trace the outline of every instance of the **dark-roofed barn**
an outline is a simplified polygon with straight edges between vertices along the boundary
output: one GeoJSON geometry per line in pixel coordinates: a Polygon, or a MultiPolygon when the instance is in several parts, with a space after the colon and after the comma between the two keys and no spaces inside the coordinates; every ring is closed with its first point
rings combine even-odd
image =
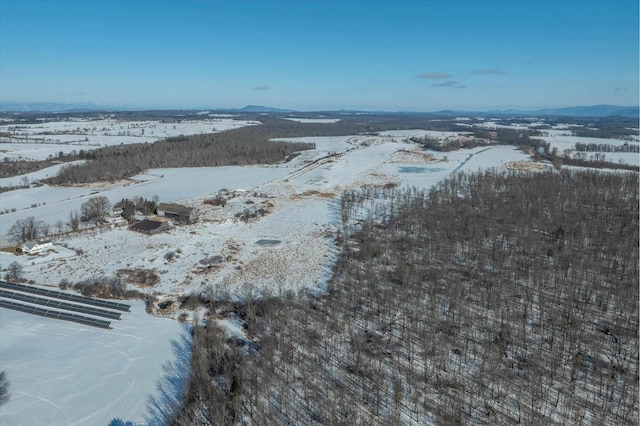
{"type": "Polygon", "coordinates": [[[144,219],[132,225],[129,229],[134,231],[149,234],[153,234],[164,231],[169,229],[168,223],[159,221],[155,221],[144,219]]]}
{"type": "Polygon", "coordinates": [[[182,205],[176,204],[164,203],[160,203],[156,210],[158,216],[163,216],[174,220],[181,223],[188,224],[193,222],[197,220],[197,212],[195,208],[187,207],[182,205]]]}

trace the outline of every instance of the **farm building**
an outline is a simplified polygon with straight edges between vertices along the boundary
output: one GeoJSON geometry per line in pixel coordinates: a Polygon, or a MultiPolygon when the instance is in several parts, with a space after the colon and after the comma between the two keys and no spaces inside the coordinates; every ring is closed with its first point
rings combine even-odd
{"type": "Polygon", "coordinates": [[[197,220],[197,212],[195,208],[188,207],[178,204],[160,203],[156,209],[156,213],[158,216],[162,216],[173,219],[178,222],[188,224],[193,222],[197,220]]]}
{"type": "Polygon", "coordinates": [[[149,234],[153,234],[161,232],[169,229],[169,224],[165,222],[160,221],[156,221],[145,219],[136,223],[129,228],[130,230],[143,233],[149,234]]]}
{"type": "Polygon", "coordinates": [[[53,249],[53,245],[51,241],[47,240],[31,240],[24,242],[20,248],[23,253],[32,254],[36,254],[44,252],[49,249],[53,249]]]}

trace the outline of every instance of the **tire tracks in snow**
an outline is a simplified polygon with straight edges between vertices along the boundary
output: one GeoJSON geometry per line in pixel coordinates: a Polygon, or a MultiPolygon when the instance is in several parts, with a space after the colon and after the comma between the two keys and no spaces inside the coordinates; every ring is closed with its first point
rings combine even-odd
{"type": "Polygon", "coordinates": [[[450,174],[454,174],[456,173],[470,161],[474,156],[489,150],[492,149],[489,147],[473,153],[470,153],[468,157],[463,160],[459,165],[450,172],[450,174]]]}
{"type": "Polygon", "coordinates": [[[16,391],[11,391],[17,395],[21,395],[26,397],[33,398],[46,403],[57,409],[64,417],[66,422],[69,422],[69,418],[63,408],[57,404],[50,400],[36,395],[24,392],[16,391]]]}

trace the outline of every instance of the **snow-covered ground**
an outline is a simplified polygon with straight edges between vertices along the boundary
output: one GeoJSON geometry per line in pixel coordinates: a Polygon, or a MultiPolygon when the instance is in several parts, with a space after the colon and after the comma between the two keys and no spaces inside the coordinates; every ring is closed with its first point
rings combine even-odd
{"type": "Polygon", "coordinates": [[[340,121],[340,119],[334,118],[305,118],[289,117],[284,118],[286,119],[302,123],[335,123],[340,121]]]}
{"type": "Polygon", "coordinates": [[[72,161],[74,162],[63,163],[48,167],[34,172],[23,174],[23,175],[6,178],[0,178],[0,187],[8,188],[15,187],[25,186],[25,182],[28,184],[32,184],[44,179],[56,176],[62,168],[68,165],[80,164],[84,162],[84,160],[72,161]]]}
{"type": "MultiPolygon", "coordinates": [[[[506,167],[507,163],[530,159],[519,150],[508,146],[481,147],[445,153],[427,152],[408,141],[413,135],[446,138],[457,132],[430,132],[418,129],[371,135],[301,138],[316,144],[315,150],[305,151],[288,163],[268,166],[156,169],[121,183],[68,188],[34,187],[0,194],[0,210],[17,210],[0,215],[0,237],[5,238],[7,230],[17,220],[31,215],[52,225],[68,222],[69,215],[92,195],[105,195],[112,203],[137,196],[188,205],[199,210],[199,220],[193,225],[174,226],[167,232],[149,236],[128,230],[126,226],[115,223],[100,230],[55,237],[56,250],[37,257],[0,252],[0,267],[16,260],[23,265],[25,278],[40,284],[57,285],[63,278],[73,282],[92,276],[111,276],[123,269],[155,269],[160,281],[152,287],[138,290],[159,292],[161,299],[201,292],[239,297],[274,294],[286,289],[321,289],[329,276],[337,254],[334,239],[340,225],[339,196],[343,190],[369,185],[430,188],[454,172],[506,167]],[[203,203],[220,192],[228,199],[224,208],[203,203]],[[262,209],[265,214],[244,222],[238,215],[262,209]]],[[[13,399],[0,410],[0,424],[104,424],[114,417],[147,422],[145,402],[166,373],[162,366],[175,359],[171,342],[182,342],[183,327],[176,321],[148,316],[140,302],[134,302],[135,310],[110,330],[99,330],[0,310],[0,367],[8,371],[13,399]]],[[[177,317],[177,312],[168,310],[167,315],[177,317]]]]}
{"type": "Polygon", "coordinates": [[[153,289],[164,294],[178,294],[201,291],[204,287],[213,287],[214,291],[241,294],[251,288],[259,292],[273,292],[283,288],[310,288],[322,285],[335,254],[332,239],[339,222],[338,197],[343,190],[371,184],[383,186],[389,184],[426,187],[436,184],[452,172],[490,167],[502,167],[508,162],[528,159],[526,155],[511,147],[477,148],[448,153],[427,155],[406,139],[418,131],[410,131],[403,137],[397,132],[380,136],[361,136],[301,139],[316,143],[316,149],[304,152],[289,163],[270,166],[165,169],[149,171],[121,185],[107,187],[51,188],[44,186],[1,193],[3,208],[17,210],[0,216],[0,235],[6,236],[7,229],[20,218],[31,215],[52,225],[68,221],[69,215],[91,196],[104,194],[114,203],[124,198],[140,196],[150,199],[156,195],[162,202],[180,202],[200,210],[200,222],[189,226],[175,226],[169,232],[151,236],[132,232],[123,226],[114,225],[115,229],[75,235],[55,241],[83,254],[59,259],[54,252],[34,260],[30,257],[0,253],[1,266],[17,260],[23,264],[26,278],[40,283],[57,284],[63,279],[78,281],[90,276],[110,276],[122,269],[144,268],[158,270],[161,282],[153,289]],[[233,192],[225,208],[206,206],[203,202],[223,189],[233,192]],[[246,223],[235,216],[254,206],[268,210],[266,215],[246,223]],[[229,260],[213,270],[202,271],[200,261],[210,256],[223,256],[229,260]],[[254,244],[258,239],[272,239],[280,241],[278,245],[264,246],[254,244]],[[176,251],[176,256],[167,262],[164,254],[176,251]]]}
{"type": "Polygon", "coordinates": [[[56,121],[34,124],[22,124],[12,123],[0,126],[0,132],[8,132],[12,136],[0,138],[0,157],[11,160],[18,159],[24,159],[32,161],[57,157],[60,152],[68,154],[74,151],[97,149],[101,147],[114,145],[150,142],[166,137],[218,132],[244,126],[260,124],[259,122],[242,120],[224,117],[218,117],[199,120],[185,120],[178,122],[144,121],[127,121],[111,119],[84,121],[56,121]]]}
{"type": "Polygon", "coordinates": [[[0,425],[35,425],[62,426],[107,425],[115,417],[136,424],[159,424],[151,407],[154,401],[163,401],[158,386],[170,380],[183,381],[185,371],[178,368],[189,356],[188,331],[183,324],[169,319],[156,317],[146,314],[143,301],[131,301],[131,312],[123,314],[121,321],[114,321],[111,331],[58,320],[44,318],[0,308],[0,368],[5,371],[10,382],[10,401],[0,408],[0,425]]]}
{"type": "MultiPolygon", "coordinates": [[[[552,148],[557,148],[561,154],[567,149],[571,154],[575,153],[575,147],[576,143],[586,144],[607,145],[618,147],[628,144],[633,144],[638,145],[638,141],[628,141],[620,139],[611,139],[573,136],[564,134],[552,134],[554,135],[539,137],[549,143],[552,148]]],[[[627,164],[636,166],[640,165],[640,155],[637,153],[613,152],[604,152],[605,160],[616,163],[621,162],[627,164]]],[[[585,152],[588,158],[595,154],[594,152],[585,152]]]]}

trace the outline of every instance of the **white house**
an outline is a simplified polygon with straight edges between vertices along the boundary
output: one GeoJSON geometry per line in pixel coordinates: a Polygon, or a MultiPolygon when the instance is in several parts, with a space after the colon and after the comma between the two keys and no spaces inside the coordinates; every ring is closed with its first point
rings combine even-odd
{"type": "Polygon", "coordinates": [[[21,249],[23,253],[32,254],[38,254],[46,251],[50,249],[53,249],[53,245],[51,241],[47,240],[30,240],[23,243],[21,249]]]}

